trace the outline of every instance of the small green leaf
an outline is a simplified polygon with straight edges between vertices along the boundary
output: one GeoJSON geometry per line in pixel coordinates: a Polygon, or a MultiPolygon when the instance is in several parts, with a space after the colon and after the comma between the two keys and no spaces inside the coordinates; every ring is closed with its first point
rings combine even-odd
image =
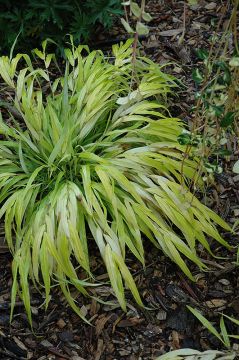
{"type": "Polygon", "coordinates": [[[182,133],[184,134],[180,134],[177,139],[179,144],[182,145],[187,145],[191,144],[191,134],[189,133],[182,133]]]}
{"type": "Polygon", "coordinates": [[[192,77],[195,82],[195,83],[199,85],[203,80],[203,76],[200,72],[198,68],[197,68],[195,69],[194,69],[192,73],[192,77]]]}
{"type": "Polygon", "coordinates": [[[139,6],[136,2],[131,2],[130,4],[130,8],[134,16],[137,16],[135,17],[139,18],[141,14],[141,10],[139,6]]]}
{"type": "Polygon", "coordinates": [[[149,13],[143,12],[142,15],[143,20],[147,22],[150,22],[152,19],[152,17],[149,13]]]}
{"type": "Polygon", "coordinates": [[[148,35],[149,31],[149,28],[144,24],[138,21],[136,25],[136,32],[140,35],[148,35]]]}
{"type": "Polygon", "coordinates": [[[232,67],[239,67],[239,57],[234,57],[229,61],[229,65],[232,67]]]}
{"type": "Polygon", "coordinates": [[[223,76],[223,80],[225,84],[230,85],[231,83],[231,74],[230,70],[225,70],[223,76]]]}
{"type": "Polygon", "coordinates": [[[218,67],[223,70],[225,71],[229,71],[229,68],[226,62],[221,60],[217,61],[214,63],[214,66],[218,67]]]}
{"type": "Polygon", "coordinates": [[[197,56],[200,60],[204,60],[208,58],[209,54],[207,50],[205,49],[198,49],[195,51],[197,56]]]}
{"type": "Polygon", "coordinates": [[[224,128],[231,126],[233,124],[234,120],[235,113],[233,112],[228,112],[222,119],[220,123],[220,126],[224,128]]]}
{"type": "Polygon", "coordinates": [[[40,59],[44,60],[45,58],[45,54],[44,56],[43,52],[36,48],[35,50],[34,48],[34,52],[40,59]]]}
{"type": "Polygon", "coordinates": [[[232,152],[230,150],[224,149],[219,149],[215,151],[215,154],[222,156],[228,156],[232,155],[232,152]]]}
{"type": "Polygon", "coordinates": [[[128,23],[124,18],[121,18],[121,22],[125,29],[128,33],[134,33],[134,31],[128,23]]]}
{"type": "Polygon", "coordinates": [[[46,68],[48,68],[51,62],[53,57],[54,57],[54,54],[48,54],[45,61],[46,68]]]}
{"type": "Polygon", "coordinates": [[[214,105],[210,105],[209,110],[209,112],[213,115],[217,117],[221,116],[224,112],[224,106],[214,105]]]}
{"type": "Polygon", "coordinates": [[[188,3],[191,7],[193,5],[197,5],[198,1],[199,0],[188,0],[188,3]]]}

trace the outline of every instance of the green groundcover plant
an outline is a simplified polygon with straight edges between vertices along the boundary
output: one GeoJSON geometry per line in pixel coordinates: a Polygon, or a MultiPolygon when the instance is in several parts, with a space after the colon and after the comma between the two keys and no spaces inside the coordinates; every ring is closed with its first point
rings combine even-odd
{"type": "Polygon", "coordinates": [[[4,217],[6,240],[13,255],[12,311],[17,294],[23,300],[29,320],[31,321],[31,312],[29,280],[40,290],[44,290],[46,307],[50,300],[51,285],[58,284],[73,309],[82,316],[70,290],[72,285],[82,294],[92,296],[90,286],[94,285],[94,275],[91,271],[88,249],[88,238],[93,237],[106,267],[112,287],[122,309],[126,309],[124,285],[131,291],[137,303],[143,305],[131,273],[125,262],[126,251],[130,251],[144,267],[144,242],[149,240],[179,266],[188,277],[194,279],[185,261],[186,257],[202,269],[205,267],[196,253],[196,246],[198,242],[211,254],[210,246],[205,234],[222,244],[228,246],[216,230],[215,223],[228,230],[229,226],[217,215],[193,196],[186,187],[187,180],[192,178],[197,168],[197,160],[189,157],[184,158],[185,146],[178,143],[177,139],[184,127],[182,121],[171,117],[165,104],[167,94],[174,91],[176,84],[172,77],[162,72],[162,68],[146,58],[140,58],[135,62],[133,72],[136,80],[132,80],[132,40],[113,48],[113,57],[106,59],[100,51],[89,52],[86,57],[81,54],[89,49],[82,46],[65,50],[66,59],[65,76],[52,80],[48,68],[53,56],[46,53],[46,42],[38,53],[45,63],[46,69],[34,69],[30,57],[19,54],[14,58],[0,57],[0,74],[9,91],[13,92],[13,105],[24,121],[20,126],[11,115],[14,126],[10,127],[2,119],[0,125],[0,218],[4,217]],[[85,272],[85,280],[77,276],[79,268],[85,272]],[[182,175],[181,170],[183,158],[184,164],[182,175]]]}

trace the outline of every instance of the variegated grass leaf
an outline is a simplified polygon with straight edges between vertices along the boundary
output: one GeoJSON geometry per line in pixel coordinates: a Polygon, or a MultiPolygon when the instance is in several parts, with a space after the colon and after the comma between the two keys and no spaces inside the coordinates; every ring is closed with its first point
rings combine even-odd
{"type": "Polygon", "coordinates": [[[131,252],[141,264],[145,265],[144,244],[147,240],[160,249],[176,263],[189,278],[193,279],[187,259],[198,265],[201,270],[205,268],[197,253],[198,242],[212,255],[208,239],[208,235],[224,246],[229,246],[218,233],[216,224],[230,231],[229,226],[217,215],[194,197],[186,186],[188,180],[192,179],[198,166],[197,160],[192,155],[184,159],[185,147],[179,144],[177,139],[184,126],[181,120],[171,117],[165,101],[168,94],[174,91],[176,84],[174,78],[164,73],[161,67],[146,58],[137,59],[134,72],[137,72],[137,83],[132,85],[131,41],[113,47],[114,61],[106,59],[101,51],[88,52],[87,57],[82,55],[83,46],[66,50],[67,61],[65,76],[51,80],[48,70],[33,69],[30,58],[24,55],[18,55],[12,59],[0,57],[0,77],[15,93],[13,104],[21,115],[24,123],[10,127],[0,118],[0,218],[4,218],[6,240],[14,257],[13,268],[12,307],[18,294],[23,299],[30,322],[31,314],[29,279],[40,291],[45,290],[45,306],[49,304],[52,285],[58,284],[70,305],[82,317],[76,301],[72,295],[70,284],[85,296],[91,296],[90,286],[94,284],[89,251],[89,238],[93,238],[107,269],[112,287],[122,308],[126,309],[124,287],[128,287],[139,306],[143,305],[131,273],[125,262],[127,252],[131,252]],[[17,71],[20,58],[26,60],[26,67],[17,71]],[[49,84],[47,92],[42,91],[45,84],[49,84]],[[183,160],[185,173],[181,174],[183,160]]]}

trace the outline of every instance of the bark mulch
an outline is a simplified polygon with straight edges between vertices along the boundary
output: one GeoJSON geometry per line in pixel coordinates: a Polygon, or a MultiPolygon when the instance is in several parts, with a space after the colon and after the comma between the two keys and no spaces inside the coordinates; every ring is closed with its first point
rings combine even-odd
{"type": "MultiPolygon", "coordinates": [[[[17,303],[11,326],[9,326],[11,277],[11,256],[1,240],[0,251],[0,359],[77,360],[150,360],[169,350],[187,347],[202,350],[223,348],[219,341],[205,330],[187,309],[186,304],[200,309],[209,320],[218,324],[221,311],[239,319],[239,272],[236,264],[236,249],[228,251],[218,245],[212,244],[213,252],[223,259],[213,258],[200,249],[200,254],[203,260],[208,266],[208,271],[203,273],[190,263],[190,268],[196,279],[195,283],[190,282],[177,267],[160,252],[146,244],[146,266],[144,270],[131,256],[126,260],[134,276],[144,303],[150,310],[142,310],[136,306],[130,294],[126,291],[128,310],[125,314],[119,307],[108,284],[105,269],[92,248],[92,266],[99,282],[104,284],[94,289],[94,295],[99,296],[106,304],[99,304],[95,300],[83,298],[76,293],[76,300],[86,317],[91,320],[92,326],[87,325],[73,312],[57,289],[53,289],[51,302],[46,313],[42,304],[43,299],[39,293],[32,289],[33,330],[29,327],[22,302],[17,303]],[[110,306],[108,300],[115,304],[110,306]]],[[[174,63],[170,68],[171,72],[183,81],[186,86],[179,93],[172,110],[172,114],[188,120],[191,106],[194,102],[195,88],[191,74],[198,61],[195,55],[195,48],[209,48],[211,35],[216,32],[219,36],[226,26],[230,13],[230,7],[227,1],[200,1],[194,7],[184,6],[184,1],[170,1],[150,0],[147,4],[148,10],[153,17],[150,27],[150,34],[142,42],[142,51],[160,64],[170,61],[174,63]],[[185,24],[184,40],[180,46],[178,39],[184,32],[184,20],[185,24]],[[218,31],[217,25],[220,20],[222,25],[218,31]]],[[[239,176],[231,173],[231,162],[225,164],[223,174],[217,177],[215,186],[209,188],[203,200],[232,225],[239,219],[239,176]]],[[[107,51],[111,44],[127,36],[122,28],[117,23],[110,33],[97,35],[93,45],[107,51]]],[[[225,234],[225,238],[234,246],[238,244],[238,235],[225,234]]],[[[239,334],[239,330],[236,326],[226,322],[230,333],[239,334]]],[[[239,341],[235,340],[233,346],[234,350],[239,350],[239,341]]],[[[0,236],[3,240],[4,232],[0,229],[0,236]]]]}

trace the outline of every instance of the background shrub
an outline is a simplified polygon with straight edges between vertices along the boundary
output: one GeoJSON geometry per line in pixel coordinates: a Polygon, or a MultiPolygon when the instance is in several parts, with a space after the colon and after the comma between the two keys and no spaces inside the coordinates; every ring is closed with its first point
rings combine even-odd
{"type": "Polygon", "coordinates": [[[121,4],[120,0],[67,0],[63,1],[59,0],[25,0],[18,2],[13,0],[7,1],[0,0],[0,51],[8,53],[14,41],[19,33],[16,49],[21,49],[21,52],[31,49],[39,45],[43,39],[50,38],[56,42],[59,46],[63,45],[66,39],[66,35],[70,33],[72,34],[76,43],[89,38],[90,34],[97,24],[100,24],[106,28],[112,25],[113,16],[121,13],[121,4]]]}

